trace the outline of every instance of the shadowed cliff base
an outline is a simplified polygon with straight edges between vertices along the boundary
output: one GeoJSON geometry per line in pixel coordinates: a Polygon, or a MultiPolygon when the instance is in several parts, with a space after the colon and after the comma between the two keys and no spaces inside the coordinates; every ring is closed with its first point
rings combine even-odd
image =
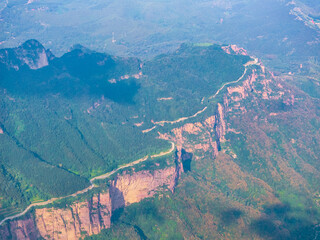
{"type": "Polygon", "coordinates": [[[181,160],[183,167],[183,171],[186,172],[191,171],[191,164],[193,156],[193,154],[189,152],[186,152],[183,148],[181,151],[181,160]]]}

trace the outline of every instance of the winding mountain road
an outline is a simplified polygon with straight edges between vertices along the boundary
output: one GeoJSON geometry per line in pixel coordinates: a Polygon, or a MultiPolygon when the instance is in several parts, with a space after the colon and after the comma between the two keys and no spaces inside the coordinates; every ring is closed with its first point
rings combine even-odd
{"type": "MultiPolygon", "coordinates": [[[[154,126],[152,128],[144,130],[141,132],[145,133],[149,132],[156,128],[156,125],[164,126],[165,123],[172,124],[179,123],[177,122],[182,122],[191,118],[193,118],[204,112],[207,108],[207,106],[200,110],[191,116],[179,118],[179,119],[173,121],[169,121],[165,120],[163,121],[153,122],[154,126]]],[[[220,92],[222,90],[227,86],[238,82],[242,80],[246,74],[247,72],[248,66],[255,65],[260,65],[257,58],[252,58],[255,60],[251,61],[250,61],[243,65],[245,68],[245,69],[242,75],[238,79],[234,81],[228,82],[222,85],[220,89],[218,89],[216,93],[212,96],[207,99],[212,99],[216,97],[220,92]]],[[[201,102],[202,104],[205,98],[203,98],[201,102]]]]}
{"type": "MultiPolygon", "coordinates": [[[[70,197],[74,197],[78,195],[82,194],[96,187],[98,187],[92,183],[96,180],[106,179],[120,170],[129,167],[131,167],[145,161],[149,159],[149,155],[146,156],[135,161],[121,166],[114,170],[105,174],[95,177],[90,180],[91,185],[85,189],[81,190],[69,195],[57,198],[53,198],[43,202],[34,203],[30,205],[22,212],[18,214],[8,217],[4,218],[0,223],[0,226],[5,222],[8,220],[12,220],[16,218],[20,217],[24,215],[32,208],[38,206],[44,206],[52,203],[58,200],[64,199],[70,197]]],[[[175,148],[175,144],[173,142],[169,142],[171,143],[171,148],[167,151],[162,152],[158,154],[151,155],[150,158],[152,159],[163,156],[167,155],[173,152],[175,148]]]]}
{"type": "Polygon", "coordinates": [[[188,119],[193,118],[205,111],[207,108],[208,107],[205,107],[201,110],[200,110],[193,115],[188,117],[183,117],[173,121],[164,121],[154,122],[154,124],[163,126],[166,123],[173,124],[184,121],[188,119]]]}
{"type": "MultiPolygon", "coordinates": [[[[78,195],[82,194],[96,187],[98,187],[92,183],[96,180],[106,179],[120,170],[125,168],[130,167],[145,161],[148,160],[149,156],[148,155],[144,157],[135,161],[119,167],[116,169],[100,176],[95,177],[90,180],[91,185],[88,187],[75,193],[65,196],[57,198],[53,198],[48,200],[44,202],[34,203],[30,205],[22,212],[18,214],[8,217],[4,219],[0,222],[0,226],[5,222],[22,216],[28,212],[32,207],[40,206],[44,206],[52,203],[55,201],[70,197],[74,197],[78,195]]],[[[225,87],[231,84],[237,83],[243,79],[247,72],[248,66],[255,65],[260,65],[257,58],[253,58],[255,59],[244,64],[245,69],[243,74],[237,80],[230,82],[226,83],[219,89],[217,91],[214,95],[207,99],[212,99],[216,97],[225,87]]],[[[156,128],[156,125],[160,125],[162,126],[166,123],[173,124],[184,121],[197,116],[205,111],[208,107],[205,107],[201,110],[200,110],[191,116],[187,117],[183,117],[173,121],[164,121],[154,122],[155,126],[150,129],[145,130],[142,132],[146,133],[156,128]]],[[[171,142],[171,148],[167,151],[157,154],[150,156],[151,160],[152,159],[163,156],[169,154],[174,151],[175,147],[175,143],[171,142]]]]}

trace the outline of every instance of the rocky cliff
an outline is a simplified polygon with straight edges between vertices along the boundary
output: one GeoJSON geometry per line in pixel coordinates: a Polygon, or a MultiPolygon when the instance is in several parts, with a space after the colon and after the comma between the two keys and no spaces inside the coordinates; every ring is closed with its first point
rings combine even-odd
{"type": "Polygon", "coordinates": [[[17,48],[3,49],[0,50],[0,63],[5,64],[8,68],[12,68],[17,70],[24,65],[26,65],[31,69],[38,69],[44,67],[48,65],[50,61],[54,59],[54,55],[49,51],[51,50],[46,50],[42,44],[36,40],[32,39],[27,41],[23,44],[17,48]]]}
{"type": "Polygon", "coordinates": [[[103,228],[110,228],[112,212],[117,209],[121,208],[140,201],[145,198],[151,197],[159,190],[167,189],[173,192],[181,171],[180,164],[175,164],[177,165],[157,170],[152,172],[144,170],[131,173],[124,172],[116,176],[113,180],[109,182],[110,187],[101,193],[94,194],[91,198],[85,200],[77,201],[63,208],[48,208],[36,209],[33,214],[25,215],[22,219],[11,221],[0,228],[0,239],[22,239],[31,240],[40,238],[49,239],[78,239],[87,235],[91,235],[99,233],[103,228]]]}
{"type": "Polygon", "coordinates": [[[104,228],[109,228],[111,223],[110,219],[112,214],[111,209],[111,200],[108,190],[107,192],[94,195],[93,197],[84,201],[75,202],[71,205],[63,209],[53,208],[36,209],[35,214],[35,224],[41,237],[48,239],[77,239],[84,235],[90,235],[99,233],[104,228]]]}
{"type": "Polygon", "coordinates": [[[140,201],[145,198],[152,197],[160,187],[165,186],[172,192],[173,192],[176,185],[176,178],[180,175],[179,166],[155,171],[152,173],[148,171],[141,171],[134,174],[133,175],[127,174],[117,176],[117,178],[111,182],[110,190],[110,196],[112,200],[112,211],[117,209],[140,201]]]}
{"type": "Polygon", "coordinates": [[[162,139],[169,140],[175,142],[178,150],[178,154],[183,150],[190,153],[194,153],[196,151],[208,151],[212,152],[213,156],[217,156],[220,149],[220,144],[225,141],[224,137],[226,133],[226,124],[224,118],[224,107],[218,102],[216,113],[202,121],[203,122],[188,123],[179,128],[175,128],[169,133],[163,134],[159,133],[159,137],[162,139]],[[201,139],[201,141],[198,140],[201,139]]]}

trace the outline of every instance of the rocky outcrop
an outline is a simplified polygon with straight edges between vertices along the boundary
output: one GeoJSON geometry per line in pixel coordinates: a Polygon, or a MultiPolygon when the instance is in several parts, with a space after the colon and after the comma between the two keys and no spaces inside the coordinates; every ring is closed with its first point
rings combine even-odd
{"type": "Polygon", "coordinates": [[[112,214],[111,209],[111,200],[108,190],[107,192],[94,195],[93,197],[84,201],[75,202],[75,203],[63,209],[53,208],[36,209],[35,214],[35,218],[36,226],[41,236],[46,239],[77,239],[83,235],[90,235],[99,233],[104,228],[109,228],[111,223],[110,219],[112,214]]]}
{"type": "Polygon", "coordinates": [[[215,132],[217,137],[216,136],[216,141],[218,149],[219,151],[221,148],[221,143],[225,141],[225,136],[224,138],[226,131],[226,124],[224,120],[224,110],[221,104],[219,103],[218,102],[218,107],[216,117],[216,121],[214,127],[215,132]]]}
{"type": "MultiPolygon", "coordinates": [[[[115,210],[140,201],[146,198],[154,196],[158,190],[165,190],[174,191],[178,179],[181,173],[181,168],[180,163],[173,166],[151,172],[146,170],[135,172],[124,172],[116,176],[114,180],[110,181],[110,187],[101,193],[94,194],[91,198],[84,200],[79,200],[63,208],[46,208],[36,209],[33,215],[29,213],[22,219],[11,221],[0,228],[0,239],[8,239],[31,240],[40,238],[49,239],[61,239],[65,240],[76,239],[89,235],[97,234],[103,229],[110,228],[112,213],[115,210]]],[[[177,163],[180,160],[176,158],[177,163]]]]}
{"type": "Polygon", "coordinates": [[[227,128],[224,115],[225,113],[224,107],[222,104],[218,103],[217,109],[215,114],[205,119],[203,122],[187,123],[181,127],[173,129],[169,134],[163,134],[159,133],[159,138],[175,142],[177,147],[178,153],[183,149],[187,152],[192,153],[196,151],[212,151],[213,156],[217,156],[220,149],[221,143],[225,141],[225,136],[227,128]],[[195,138],[190,135],[198,135],[197,140],[191,140],[195,138]]]}
{"type": "Polygon", "coordinates": [[[229,45],[227,46],[223,46],[221,47],[223,51],[224,50],[227,54],[244,55],[246,56],[248,55],[246,50],[243,48],[239,47],[236,45],[229,45]]]}
{"type": "MultiPolygon", "coordinates": [[[[162,139],[169,140],[175,142],[178,150],[184,149],[189,152],[202,151],[206,152],[211,151],[215,158],[221,150],[221,145],[226,141],[225,136],[227,132],[232,132],[239,134],[240,132],[230,126],[229,118],[233,115],[233,117],[246,113],[249,109],[246,109],[247,104],[243,102],[250,97],[256,99],[260,98],[266,100],[279,100],[283,99],[283,104],[287,106],[292,106],[295,101],[295,97],[291,94],[289,90],[286,90],[280,85],[271,79],[275,78],[271,72],[266,73],[264,67],[259,63],[260,68],[254,68],[249,70],[244,80],[237,84],[227,87],[227,91],[223,98],[223,103],[218,103],[215,111],[211,116],[200,122],[187,123],[178,128],[174,128],[170,133],[159,133],[159,137],[162,139]]],[[[225,52],[233,50],[232,54],[247,54],[234,46],[232,47],[224,47],[225,52]]],[[[229,151],[231,156],[236,158],[236,155],[231,151],[229,151]]],[[[273,113],[269,116],[275,116],[277,113],[273,113]]]]}
{"type": "Polygon", "coordinates": [[[173,193],[176,183],[176,178],[180,171],[176,167],[172,167],[164,169],[155,171],[152,173],[148,171],[141,171],[134,174],[126,174],[117,176],[116,179],[111,182],[110,190],[110,194],[112,201],[112,211],[117,209],[140,201],[145,198],[152,197],[162,186],[166,186],[173,193]]]}
{"type": "Polygon", "coordinates": [[[0,49],[0,62],[5,64],[9,68],[13,68],[17,70],[24,65],[27,65],[31,69],[38,69],[47,66],[54,56],[50,51],[45,49],[43,45],[36,40],[31,39],[27,41],[20,46],[16,48],[8,49],[0,49]]]}

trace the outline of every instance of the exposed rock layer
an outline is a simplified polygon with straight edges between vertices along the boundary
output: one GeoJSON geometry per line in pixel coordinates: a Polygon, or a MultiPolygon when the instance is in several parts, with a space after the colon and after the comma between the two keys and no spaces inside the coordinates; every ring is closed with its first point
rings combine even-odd
{"type": "Polygon", "coordinates": [[[180,163],[175,166],[169,167],[164,169],[156,170],[152,172],[148,171],[144,171],[134,172],[130,174],[125,172],[117,176],[114,180],[110,182],[110,187],[105,192],[96,194],[92,197],[88,199],[76,202],[63,208],[48,208],[36,209],[34,216],[30,213],[21,219],[12,221],[6,224],[0,228],[0,239],[9,239],[30,240],[37,239],[41,237],[45,239],[78,239],[87,235],[98,234],[103,228],[110,228],[112,212],[117,209],[121,208],[140,201],[145,198],[151,197],[164,186],[168,189],[173,192],[181,171],[180,163]]]}
{"type": "Polygon", "coordinates": [[[184,148],[185,151],[192,153],[196,151],[212,151],[213,156],[217,156],[220,149],[220,144],[225,141],[225,136],[227,127],[224,118],[224,108],[219,102],[215,114],[207,118],[202,122],[188,123],[179,128],[175,128],[169,133],[163,134],[159,133],[159,138],[172,141],[176,143],[176,146],[179,152],[184,148]],[[190,137],[192,135],[196,135],[198,136],[195,141],[192,141],[190,137]]]}

